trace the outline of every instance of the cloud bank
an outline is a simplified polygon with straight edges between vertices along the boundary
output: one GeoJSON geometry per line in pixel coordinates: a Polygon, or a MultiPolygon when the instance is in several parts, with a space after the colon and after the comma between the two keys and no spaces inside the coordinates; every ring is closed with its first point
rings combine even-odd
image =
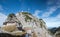
{"type": "MultiPolygon", "coordinates": [[[[41,16],[37,15],[41,13],[39,9],[39,12],[35,12],[35,16],[39,18],[41,17],[46,23],[47,27],[59,27],[60,25],[60,13],[54,17],[51,17],[51,14],[55,13],[55,12],[59,7],[60,9],[60,0],[48,0],[47,2],[47,6],[48,6],[45,12],[43,12],[43,14],[41,16]]],[[[36,11],[36,10],[35,9],[35,11],[36,11]]],[[[42,9],[42,11],[43,11],[43,10],[42,9]]]]}
{"type": "Polygon", "coordinates": [[[7,16],[1,13],[0,14],[0,26],[4,25],[3,24],[3,23],[7,17],[7,16]]]}
{"type": "Polygon", "coordinates": [[[2,11],[4,10],[1,4],[0,6],[0,26],[4,25],[3,24],[3,23],[7,17],[5,14],[4,15],[2,11]]]}

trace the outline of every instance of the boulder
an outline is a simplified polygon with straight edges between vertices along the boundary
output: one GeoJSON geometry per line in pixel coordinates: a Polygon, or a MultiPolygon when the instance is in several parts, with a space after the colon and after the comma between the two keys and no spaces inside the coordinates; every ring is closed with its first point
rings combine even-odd
{"type": "Polygon", "coordinates": [[[17,29],[16,25],[4,25],[1,29],[5,31],[11,32],[17,29]]]}

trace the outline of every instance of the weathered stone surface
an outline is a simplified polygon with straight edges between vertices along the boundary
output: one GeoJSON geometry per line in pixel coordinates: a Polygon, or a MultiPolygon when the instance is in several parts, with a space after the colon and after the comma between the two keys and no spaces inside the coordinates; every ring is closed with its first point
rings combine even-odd
{"type": "Polygon", "coordinates": [[[60,31],[57,31],[54,35],[54,37],[60,37],[60,31]]]}
{"type": "Polygon", "coordinates": [[[9,34],[7,33],[0,33],[0,37],[25,37],[25,35],[18,36],[9,34]]]}
{"type": "MultiPolygon", "coordinates": [[[[28,13],[25,13],[25,12],[17,13],[16,16],[13,15],[9,15],[9,18],[6,21],[7,22],[5,26],[7,25],[8,26],[11,24],[11,26],[13,26],[13,27],[10,28],[14,31],[14,34],[17,34],[18,33],[18,34],[21,34],[19,33],[20,31],[22,31],[22,30],[16,30],[15,32],[14,29],[15,29],[15,27],[17,28],[20,27],[19,29],[21,28],[22,29],[25,30],[26,33],[28,34],[28,37],[52,37],[50,34],[50,33],[48,33],[49,32],[46,26],[46,23],[42,19],[39,19],[28,13]],[[13,25],[14,22],[16,26],[14,27],[13,25]],[[19,32],[17,32],[17,31],[19,31],[19,32]],[[12,17],[12,18],[11,18],[12,17]],[[14,28],[14,29],[13,28],[14,28]],[[17,33],[16,32],[17,32],[17,33]]],[[[2,29],[5,30],[5,29],[2,29]]],[[[8,29],[7,30],[9,31],[8,29]]],[[[9,27],[8,27],[9,28],[9,27]]]]}
{"type": "Polygon", "coordinates": [[[19,21],[20,21],[23,26],[23,29],[26,29],[27,33],[30,34],[36,35],[36,37],[53,37],[48,33],[48,29],[46,27],[46,23],[41,19],[39,19],[33,16],[28,13],[25,14],[24,12],[20,13],[17,13],[16,16],[19,21]],[[35,32],[35,34],[34,34],[31,32],[35,32]],[[29,17],[26,17],[27,16],[29,17]],[[31,19],[30,20],[30,18],[31,18],[31,19]],[[27,19],[27,20],[26,21],[26,19],[27,19]]]}
{"type": "Polygon", "coordinates": [[[2,28],[1,26],[2,30],[6,31],[11,32],[17,29],[16,27],[17,26],[12,24],[10,25],[4,25],[2,28]]]}

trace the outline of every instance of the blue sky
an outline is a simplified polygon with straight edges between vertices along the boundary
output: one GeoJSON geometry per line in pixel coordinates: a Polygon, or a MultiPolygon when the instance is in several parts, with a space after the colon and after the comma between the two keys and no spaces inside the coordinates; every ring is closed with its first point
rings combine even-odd
{"type": "Polygon", "coordinates": [[[23,9],[23,11],[27,11],[30,12],[30,13],[38,18],[42,18],[46,23],[47,27],[56,27],[60,26],[60,0],[0,0],[0,22],[1,26],[2,24],[5,20],[8,14],[12,13],[16,13],[15,14],[22,11],[23,9]]]}

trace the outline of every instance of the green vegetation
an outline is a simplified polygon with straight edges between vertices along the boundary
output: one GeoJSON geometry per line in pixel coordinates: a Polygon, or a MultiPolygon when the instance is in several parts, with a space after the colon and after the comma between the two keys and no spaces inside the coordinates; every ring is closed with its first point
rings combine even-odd
{"type": "Polygon", "coordinates": [[[24,16],[26,16],[25,21],[33,19],[27,15],[24,16]]]}
{"type": "Polygon", "coordinates": [[[40,23],[41,29],[43,27],[42,22],[40,23]]]}
{"type": "Polygon", "coordinates": [[[38,19],[41,20],[43,19],[38,19]]]}
{"type": "Polygon", "coordinates": [[[35,18],[34,21],[36,22],[35,18]]]}
{"type": "Polygon", "coordinates": [[[26,12],[22,12],[22,14],[26,14],[33,15],[30,13],[26,12]]]}
{"type": "Polygon", "coordinates": [[[27,23],[27,20],[31,20],[32,18],[27,15],[33,15],[27,12],[22,12],[22,14],[26,16],[25,20],[27,23]]]}
{"type": "Polygon", "coordinates": [[[56,27],[48,29],[52,34],[56,34],[55,33],[60,31],[60,26],[58,27],[56,27]]]}
{"type": "Polygon", "coordinates": [[[41,21],[44,23],[45,23],[43,19],[38,19],[41,21]]]}
{"type": "Polygon", "coordinates": [[[40,25],[42,29],[43,25],[43,24],[41,20],[43,19],[38,19],[40,20],[40,25]]]}
{"type": "Polygon", "coordinates": [[[39,19],[41,23],[40,22],[40,26],[45,28],[46,29],[45,25],[43,24],[47,24],[42,20],[44,19],[39,19]]]}
{"type": "Polygon", "coordinates": [[[16,17],[14,13],[12,13],[7,16],[12,18],[13,16],[16,17]]]}
{"type": "Polygon", "coordinates": [[[16,17],[14,13],[10,13],[12,14],[9,14],[7,20],[12,20],[13,17],[16,17]]]}
{"type": "Polygon", "coordinates": [[[57,29],[55,26],[54,28],[47,29],[51,32],[51,34],[55,34],[57,29]]]}

